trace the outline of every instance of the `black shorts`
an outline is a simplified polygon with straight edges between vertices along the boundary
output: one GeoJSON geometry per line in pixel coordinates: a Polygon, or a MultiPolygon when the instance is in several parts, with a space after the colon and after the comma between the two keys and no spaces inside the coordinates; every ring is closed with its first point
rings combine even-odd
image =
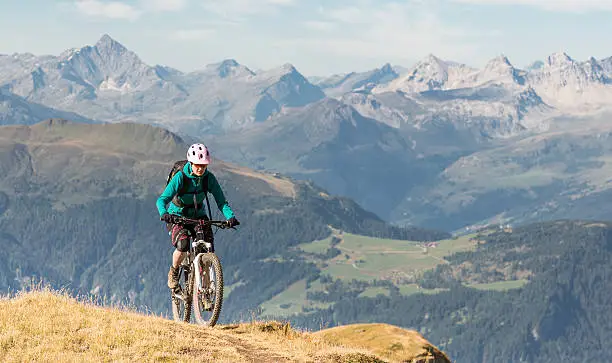
{"type": "MultiPolygon", "coordinates": [[[[188,227],[177,224],[166,223],[167,230],[171,233],[170,234],[172,244],[175,248],[181,252],[185,252],[189,251],[190,236],[195,236],[195,232],[192,227],[188,227]]],[[[204,228],[204,240],[207,242],[213,242],[214,238],[212,228],[210,225],[204,228]]]]}

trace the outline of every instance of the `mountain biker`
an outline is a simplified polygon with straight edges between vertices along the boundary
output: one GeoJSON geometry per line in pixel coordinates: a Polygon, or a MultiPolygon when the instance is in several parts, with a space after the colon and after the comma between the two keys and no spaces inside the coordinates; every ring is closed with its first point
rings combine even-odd
{"type": "MultiPolygon", "coordinates": [[[[171,214],[191,218],[200,218],[208,220],[204,207],[204,201],[206,193],[203,188],[202,183],[207,182],[206,190],[212,194],[219,209],[226,218],[229,228],[240,224],[234,215],[214,174],[208,170],[210,159],[209,151],[205,145],[197,143],[189,147],[187,153],[187,161],[181,171],[175,174],[157,200],[156,205],[161,219],[166,223],[166,227],[171,237],[172,244],[175,248],[172,258],[172,263],[168,275],[168,287],[173,290],[179,285],[179,267],[189,249],[189,234],[196,235],[192,228],[177,224],[173,224],[171,214]]],[[[205,229],[205,239],[208,243],[213,241],[213,235],[211,225],[205,229]]]]}

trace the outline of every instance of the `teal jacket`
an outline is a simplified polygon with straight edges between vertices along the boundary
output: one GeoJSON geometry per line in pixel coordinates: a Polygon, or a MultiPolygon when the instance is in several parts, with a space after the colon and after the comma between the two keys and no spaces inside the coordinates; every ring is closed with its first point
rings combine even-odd
{"type": "Polygon", "coordinates": [[[231,219],[234,215],[215,176],[207,169],[204,174],[200,177],[191,174],[191,165],[189,162],[184,165],[183,171],[185,178],[178,171],[173,177],[157,200],[156,204],[160,217],[166,213],[192,218],[197,217],[202,217],[206,215],[205,194],[200,192],[196,196],[198,207],[197,212],[193,207],[193,194],[186,194],[179,197],[186,207],[179,207],[172,202],[173,198],[183,186],[183,178],[188,185],[182,190],[185,192],[193,192],[202,190],[201,184],[202,180],[207,178],[208,182],[208,186],[207,190],[212,194],[219,209],[227,219],[231,219]]]}

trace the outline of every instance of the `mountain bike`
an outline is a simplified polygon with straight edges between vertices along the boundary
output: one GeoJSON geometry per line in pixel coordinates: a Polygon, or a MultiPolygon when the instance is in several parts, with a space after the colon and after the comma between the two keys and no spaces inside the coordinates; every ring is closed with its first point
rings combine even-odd
{"type": "Polygon", "coordinates": [[[179,286],[171,292],[172,308],[173,317],[175,321],[191,322],[192,309],[197,324],[213,327],[216,323],[220,314],[223,298],[223,277],[221,263],[214,251],[214,243],[204,241],[204,228],[210,225],[223,229],[230,228],[226,221],[221,221],[202,219],[194,219],[173,215],[172,223],[190,227],[196,232],[194,236],[190,231],[189,240],[189,251],[179,267],[179,286]]]}

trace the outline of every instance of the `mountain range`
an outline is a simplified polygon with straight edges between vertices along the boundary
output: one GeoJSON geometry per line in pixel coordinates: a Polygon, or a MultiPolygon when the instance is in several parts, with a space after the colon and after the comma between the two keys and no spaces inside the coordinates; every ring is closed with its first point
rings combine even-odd
{"type": "MultiPolygon", "coordinates": [[[[504,229],[488,228],[468,236],[452,237],[449,233],[391,226],[347,198],[332,197],[314,184],[225,162],[215,157],[211,166],[241,223],[238,230],[215,234],[216,252],[222,260],[226,295],[221,318],[223,324],[263,318],[287,319],[295,328],[314,330],[357,322],[389,323],[416,330],[459,362],[489,362],[492,356],[502,361],[533,361],[544,362],[609,360],[610,316],[607,309],[610,299],[609,263],[612,252],[612,226],[608,223],[585,221],[558,221],[504,229]]],[[[134,123],[94,124],[51,119],[32,125],[0,126],[0,292],[23,290],[39,281],[103,304],[135,307],[167,317],[169,304],[166,274],[173,249],[154,205],[173,161],[182,157],[187,144],[181,137],[160,127],[134,123]]],[[[550,145],[553,154],[565,145],[550,145]]]]}
{"type": "Polygon", "coordinates": [[[612,58],[578,61],[560,52],[521,70],[504,56],[495,57],[482,70],[429,56],[408,69],[386,64],[378,69],[329,77],[303,77],[292,64],[257,72],[230,59],[187,73],[162,65],[151,66],[106,34],[94,45],[43,56],[28,54],[0,55],[0,121],[0,152],[0,290],[23,287],[34,277],[114,303],[144,304],[157,313],[167,311],[168,299],[164,284],[171,248],[153,205],[172,162],[182,157],[189,142],[200,139],[212,147],[214,170],[242,223],[240,230],[215,235],[227,287],[222,319],[237,321],[262,311],[299,311],[291,318],[298,326],[311,327],[360,321],[392,322],[416,329],[462,361],[550,361],[607,359],[610,321],[607,309],[611,225],[587,220],[609,218],[612,168],[611,86],[612,58]],[[451,238],[448,233],[387,225],[384,221],[465,232],[495,223],[480,233],[451,238]],[[580,222],[558,221],[517,227],[513,224],[564,218],[588,219],[580,222]],[[421,276],[406,276],[406,265],[424,270],[421,276]],[[368,276],[368,272],[392,269],[388,276],[368,276]]]}
{"type": "Polygon", "coordinates": [[[519,222],[534,218],[547,218],[546,211],[556,204],[558,216],[581,212],[584,198],[608,190],[607,182],[597,176],[606,164],[606,148],[603,143],[609,129],[606,121],[612,101],[612,58],[576,60],[564,53],[553,54],[524,69],[517,68],[503,54],[492,59],[481,69],[429,55],[409,68],[387,64],[373,70],[320,77],[305,77],[290,63],[271,70],[254,71],[230,58],[188,73],[164,65],[149,65],[108,35],[104,35],[93,45],[67,50],[58,55],[0,54],[1,124],[32,124],[46,117],[60,117],[85,122],[135,122],[161,126],[188,139],[205,141],[220,158],[258,169],[264,169],[315,182],[333,194],[351,197],[365,208],[394,223],[406,223],[451,230],[498,220],[519,222]],[[587,147],[580,135],[598,140],[601,146],[598,156],[587,152],[571,156],[583,172],[567,172],[566,154],[540,158],[551,143],[564,144],[563,151],[587,147]],[[493,174],[481,188],[481,176],[493,174]],[[558,200],[562,195],[572,195],[572,200],[558,200]]]}

